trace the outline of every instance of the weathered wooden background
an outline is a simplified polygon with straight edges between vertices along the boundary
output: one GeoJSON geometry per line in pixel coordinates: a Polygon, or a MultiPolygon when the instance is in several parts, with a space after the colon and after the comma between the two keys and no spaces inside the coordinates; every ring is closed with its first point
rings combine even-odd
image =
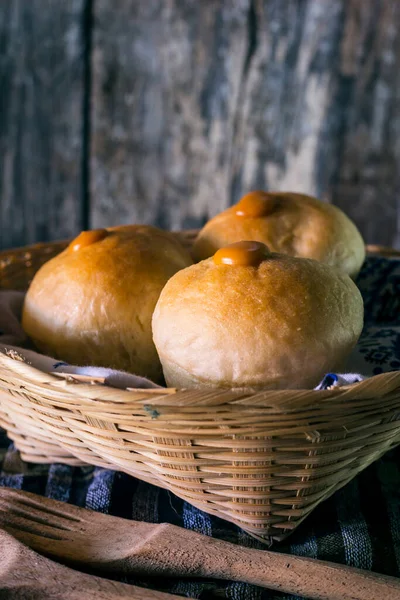
{"type": "Polygon", "coordinates": [[[170,228],[190,228],[202,225],[206,219],[238,199],[242,192],[255,188],[303,191],[316,195],[343,208],[356,222],[368,242],[400,246],[400,0],[112,0],[5,0],[0,3],[0,248],[71,236],[83,228],[138,221],[170,228]]]}

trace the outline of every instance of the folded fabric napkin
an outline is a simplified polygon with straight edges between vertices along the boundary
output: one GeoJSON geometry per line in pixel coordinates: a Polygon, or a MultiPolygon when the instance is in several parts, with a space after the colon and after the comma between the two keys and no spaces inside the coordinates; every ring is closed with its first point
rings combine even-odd
{"type": "MultiPolygon", "coordinates": [[[[327,373],[316,388],[317,390],[353,384],[373,375],[400,368],[400,325],[399,321],[400,307],[400,261],[370,256],[366,261],[358,279],[358,284],[363,295],[365,307],[365,327],[358,344],[347,360],[345,373],[327,373]]],[[[100,367],[72,365],[38,353],[30,348],[30,344],[21,326],[20,321],[24,294],[16,291],[0,291],[0,351],[8,354],[17,353],[19,358],[36,368],[47,373],[58,372],[104,378],[104,384],[122,389],[131,388],[156,388],[160,387],[148,379],[128,373],[100,367]]]]}

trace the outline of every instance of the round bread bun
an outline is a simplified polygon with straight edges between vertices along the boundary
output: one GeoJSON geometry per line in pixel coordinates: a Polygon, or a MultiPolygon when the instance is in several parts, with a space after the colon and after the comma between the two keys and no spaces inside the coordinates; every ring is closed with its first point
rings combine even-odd
{"type": "Polygon", "coordinates": [[[150,226],[124,226],[83,232],[60,254],[43,265],[36,274],[26,295],[23,308],[22,325],[39,350],[58,359],[74,364],[102,366],[127,371],[158,381],[162,375],[161,366],[152,340],[151,323],[152,314],[162,288],[170,277],[193,262],[187,252],[171,234],[150,226]]]}
{"type": "Polygon", "coordinates": [[[337,207],[303,194],[284,192],[273,192],[253,191],[243,197],[238,203],[211,219],[200,232],[195,243],[193,253],[195,260],[199,261],[211,256],[222,246],[244,240],[255,240],[265,243],[271,251],[298,257],[311,258],[338,268],[353,278],[357,275],[365,259],[365,245],[361,235],[353,222],[337,207]]]}
{"type": "Polygon", "coordinates": [[[152,319],[153,337],[162,365],[167,384],[172,387],[187,388],[307,389],[316,387],[326,373],[342,369],[344,361],[358,340],[363,324],[363,302],[360,292],[350,277],[334,268],[310,259],[296,258],[269,252],[265,245],[254,242],[242,242],[219,250],[214,257],[191,266],[175,274],[164,287],[156,306],[152,319]]]}

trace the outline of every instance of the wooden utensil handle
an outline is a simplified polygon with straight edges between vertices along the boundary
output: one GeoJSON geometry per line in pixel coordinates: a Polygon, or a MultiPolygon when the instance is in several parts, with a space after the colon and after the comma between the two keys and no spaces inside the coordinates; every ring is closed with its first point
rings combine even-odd
{"type": "Polygon", "coordinates": [[[167,524],[155,526],[154,535],[148,537],[127,559],[125,566],[128,572],[149,572],[149,566],[156,564],[159,575],[188,576],[194,574],[198,576],[240,581],[317,600],[400,600],[400,579],[310,558],[292,556],[276,552],[250,549],[192,532],[167,524]]]}
{"type": "Polygon", "coordinates": [[[58,564],[36,553],[4,531],[0,529],[0,599],[27,600],[27,598],[45,600],[181,600],[180,596],[169,594],[122,583],[79,572],[58,564]]]}
{"type": "MultiPolygon", "coordinates": [[[[219,563],[224,555],[223,567],[220,571],[220,575],[224,577],[243,581],[267,588],[278,590],[316,600],[400,600],[400,579],[318,560],[300,557],[296,557],[273,552],[239,548],[239,553],[228,551],[225,546],[224,553],[219,553],[220,558],[219,563]]],[[[213,576],[217,576],[215,566],[213,576]]]]}

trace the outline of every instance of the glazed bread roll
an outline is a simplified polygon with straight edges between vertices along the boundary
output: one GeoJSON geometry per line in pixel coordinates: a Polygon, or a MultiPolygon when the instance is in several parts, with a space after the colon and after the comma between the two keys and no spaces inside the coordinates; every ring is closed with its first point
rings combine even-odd
{"type": "Polygon", "coordinates": [[[190,256],[172,235],[152,227],[142,226],[121,227],[83,232],[60,254],[43,265],[36,274],[26,295],[23,310],[22,326],[40,351],[72,364],[104,366],[134,373],[158,381],[162,375],[161,366],[152,340],[151,323],[152,314],[160,293],[167,280],[179,270],[193,263],[190,256]]]}
{"type": "Polygon", "coordinates": [[[298,389],[315,387],[326,373],[342,368],[345,359],[357,342],[363,326],[363,302],[360,292],[350,277],[334,268],[310,259],[302,259],[269,252],[265,245],[257,242],[242,242],[220,249],[213,257],[180,271],[171,278],[162,291],[153,315],[153,336],[168,386],[183,388],[211,388],[298,389]]]}
{"type": "Polygon", "coordinates": [[[263,242],[273,251],[297,257],[311,258],[338,268],[353,278],[357,275],[365,259],[365,247],[362,237],[355,225],[339,208],[306,195],[294,193],[253,191],[246,195],[235,205],[229,208],[209,221],[200,232],[194,246],[193,254],[196,260],[202,260],[211,256],[222,246],[244,240],[253,240],[263,242]]]}

